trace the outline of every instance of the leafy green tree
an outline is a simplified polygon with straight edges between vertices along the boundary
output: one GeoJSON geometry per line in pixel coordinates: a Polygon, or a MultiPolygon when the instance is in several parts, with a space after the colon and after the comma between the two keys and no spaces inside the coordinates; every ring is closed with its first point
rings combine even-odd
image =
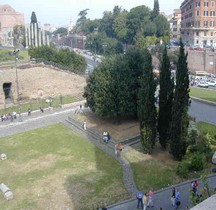
{"type": "Polygon", "coordinates": [[[83,25],[86,23],[87,19],[87,17],[86,17],[88,13],[88,10],[90,9],[87,9],[80,11],[78,15],[79,17],[77,20],[76,25],[73,30],[74,33],[80,33],[82,30],[83,25]]]}
{"type": "Polygon", "coordinates": [[[170,29],[169,24],[166,18],[167,17],[165,17],[162,15],[158,15],[154,20],[153,22],[155,23],[157,30],[156,34],[158,38],[159,37],[164,36],[166,35],[169,35],[169,31],[170,29]]]}
{"type": "Polygon", "coordinates": [[[31,48],[28,50],[29,54],[32,58],[36,58],[36,60],[40,60],[44,62],[48,62],[55,63],[68,68],[72,71],[80,72],[84,72],[86,68],[86,62],[84,57],[76,54],[76,53],[72,51],[72,52],[68,49],[62,49],[58,50],[54,47],[51,47],[44,45],[43,46],[34,48],[31,48]]]}
{"type": "Polygon", "coordinates": [[[151,19],[153,20],[158,16],[160,11],[159,7],[159,3],[158,0],[154,0],[154,4],[153,11],[151,13],[151,19]]]}
{"type": "Polygon", "coordinates": [[[106,36],[110,37],[114,37],[113,23],[114,19],[113,15],[111,11],[107,12],[109,11],[105,11],[102,18],[100,22],[99,31],[100,32],[105,32],[106,36]]]}
{"type": "Polygon", "coordinates": [[[103,54],[106,55],[112,55],[114,54],[123,53],[123,46],[119,41],[114,38],[106,38],[104,41],[103,45],[102,43],[103,49],[103,54]]]}
{"type": "Polygon", "coordinates": [[[157,40],[158,39],[154,36],[147,36],[145,37],[141,35],[138,35],[136,38],[136,43],[135,45],[141,48],[146,48],[150,46],[155,44],[157,40]]]}
{"type": "Polygon", "coordinates": [[[67,35],[68,31],[67,28],[61,27],[59,28],[53,32],[54,35],[58,35],[59,33],[60,36],[64,36],[67,35]]]}
{"type": "Polygon", "coordinates": [[[182,160],[182,159],[186,153],[187,147],[188,146],[187,139],[188,134],[189,118],[187,112],[188,114],[189,98],[189,75],[187,59],[187,54],[185,54],[184,47],[182,41],[180,41],[180,50],[179,57],[177,65],[176,78],[176,84],[174,93],[174,97],[172,109],[172,119],[170,129],[170,152],[174,157],[174,158],[178,160],[182,160]]]}
{"type": "Polygon", "coordinates": [[[124,10],[123,12],[119,13],[119,15],[115,17],[113,25],[113,27],[115,34],[116,38],[123,42],[126,42],[126,36],[128,32],[127,25],[126,27],[127,20],[127,16],[128,12],[124,10]]]}
{"type": "Polygon", "coordinates": [[[159,98],[159,108],[158,123],[159,141],[163,149],[166,149],[168,144],[169,137],[170,125],[172,115],[172,103],[173,99],[174,83],[172,78],[171,77],[170,61],[168,56],[167,53],[167,49],[165,46],[163,53],[162,60],[161,58],[160,74],[159,85],[160,83],[159,98]]]}
{"type": "Polygon", "coordinates": [[[146,36],[152,36],[156,35],[157,29],[157,28],[154,22],[150,21],[147,21],[144,26],[144,30],[143,28],[144,34],[146,36]]]}
{"type": "Polygon", "coordinates": [[[13,28],[13,34],[14,42],[14,46],[17,47],[23,46],[24,47],[26,46],[25,39],[25,27],[22,25],[15,25],[13,28]]]}
{"type": "Polygon", "coordinates": [[[130,91],[128,85],[127,86],[128,80],[125,76],[125,72],[129,71],[127,63],[121,54],[116,56],[113,56],[103,60],[90,76],[87,81],[87,85],[84,92],[84,96],[87,100],[87,104],[91,107],[92,110],[101,116],[113,119],[114,121],[118,121],[121,117],[130,115],[130,111],[128,108],[128,104],[130,101],[130,91]]]}
{"type": "Polygon", "coordinates": [[[153,72],[152,62],[152,58],[149,52],[145,49],[143,53],[144,58],[143,69],[140,79],[140,87],[138,97],[138,115],[140,123],[141,137],[141,141],[143,145],[143,148],[146,153],[151,154],[152,151],[154,147],[156,140],[156,120],[157,114],[155,104],[155,97],[156,83],[154,79],[153,72]]]}
{"type": "Polygon", "coordinates": [[[135,40],[135,36],[141,32],[143,32],[143,28],[144,22],[149,20],[150,16],[150,9],[147,7],[143,5],[144,6],[139,6],[131,9],[127,16],[127,26],[128,30],[127,37],[127,43],[133,44],[135,40]]]}

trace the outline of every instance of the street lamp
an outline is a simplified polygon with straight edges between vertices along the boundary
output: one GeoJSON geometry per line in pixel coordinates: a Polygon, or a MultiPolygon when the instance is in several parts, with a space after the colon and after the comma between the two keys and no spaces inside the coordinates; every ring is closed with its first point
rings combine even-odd
{"type": "Polygon", "coordinates": [[[18,121],[21,122],[22,122],[21,109],[20,105],[19,90],[18,74],[17,65],[17,63],[19,50],[14,50],[14,52],[13,52],[15,56],[15,63],[16,77],[17,94],[18,111],[19,116],[18,121]]]}

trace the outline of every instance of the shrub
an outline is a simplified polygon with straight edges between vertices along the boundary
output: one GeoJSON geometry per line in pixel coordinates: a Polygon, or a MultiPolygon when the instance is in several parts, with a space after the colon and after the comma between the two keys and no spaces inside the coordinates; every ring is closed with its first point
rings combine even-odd
{"type": "Polygon", "coordinates": [[[205,158],[204,154],[199,153],[195,153],[191,156],[191,160],[189,168],[190,171],[200,171],[204,169],[205,159],[205,158]]]}
{"type": "Polygon", "coordinates": [[[189,174],[189,165],[190,165],[188,161],[189,160],[185,160],[181,161],[178,165],[177,169],[177,173],[180,177],[185,178],[187,178],[189,174]]]}

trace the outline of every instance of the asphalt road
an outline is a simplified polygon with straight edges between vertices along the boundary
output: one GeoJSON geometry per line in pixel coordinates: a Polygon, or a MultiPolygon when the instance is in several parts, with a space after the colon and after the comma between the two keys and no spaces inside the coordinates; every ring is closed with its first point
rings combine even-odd
{"type": "MultiPolygon", "coordinates": [[[[172,187],[168,187],[168,188],[155,192],[154,201],[154,207],[148,208],[148,210],[159,210],[161,206],[163,210],[172,210],[176,209],[171,205],[171,199],[170,201],[172,187]]],[[[175,185],[176,189],[179,189],[180,195],[181,204],[178,210],[185,210],[188,205],[190,205],[190,201],[189,197],[190,195],[189,191],[191,188],[191,179],[187,182],[183,183],[176,186],[175,185]]],[[[137,201],[138,200],[134,199],[127,202],[124,202],[118,205],[112,206],[109,207],[108,210],[136,210],[137,208],[137,201]]],[[[209,177],[208,181],[209,185],[212,190],[216,187],[216,175],[212,175],[214,176],[209,177]]],[[[201,180],[198,180],[199,185],[198,190],[203,188],[203,186],[201,180]]],[[[215,209],[210,209],[212,210],[216,210],[216,203],[215,205],[215,209]]],[[[146,192],[145,188],[144,190],[143,188],[143,192],[146,192]]]]}
{"type": "Polygon", "coordinates": [[[216,125],[216,106],[204,103],[198,101],[192,100],[191,107],[190,105],[189,111],[189,115],[190,115],[196,118],[196,122],[201,121],[216,125]]]}

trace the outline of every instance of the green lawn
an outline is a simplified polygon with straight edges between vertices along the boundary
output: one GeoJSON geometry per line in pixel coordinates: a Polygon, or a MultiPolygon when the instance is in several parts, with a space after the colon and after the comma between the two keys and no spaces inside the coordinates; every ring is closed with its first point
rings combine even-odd
{"type": "Polygon", "coordinates": [[[14,210],[29,209],[33,210],[52,209],[95,209],[105,203],[110,204],[128,198],[128,196],[122,182],[122,173],[120,164],[95,146],[74,133],[62,124],[57,124],[51,126],[0,139],[0,151],[7,154],[8,159],[0,162],[0,177],[1,183],[5,183],[11,189],[15,196],[13,200],[9,202],[4,199],[2,194],[0,197],[0,209],[14,210]]]}
{"type": "Polygon", "coordinates": [[[216,141],[216,126],[208,123],[202,122],[198,122],[197,125],[198,130],[203,134],[205,135],[208,134],[212,137],[212,142],[210,143],[215,143],[216,141]]]}
{"type": "Polygon", "coordinates": [[[125,155],[127,159],[128,159],[130,163],[134,173],[134,177],[136,184],[140,190],[147,191],[151,188],[155,190],[159,190],[159,189],[167,187],[173,184],[176,184],[182,181],[176,174],[177,161],[172,160],[171,156],[169,156],[168,152],[160,151],[157,148],[156,151],[151,155],[143,154],[140,148],[129,152],[125,155]]]}
{"type": "Polygon", "coordinates": [[[216,90],[209,89],[199,88],[195,88],[191,87],[190,90],[190,95],[191,97],[195,97],[203,99],[214,102],[216,102],[216,90]]]}

